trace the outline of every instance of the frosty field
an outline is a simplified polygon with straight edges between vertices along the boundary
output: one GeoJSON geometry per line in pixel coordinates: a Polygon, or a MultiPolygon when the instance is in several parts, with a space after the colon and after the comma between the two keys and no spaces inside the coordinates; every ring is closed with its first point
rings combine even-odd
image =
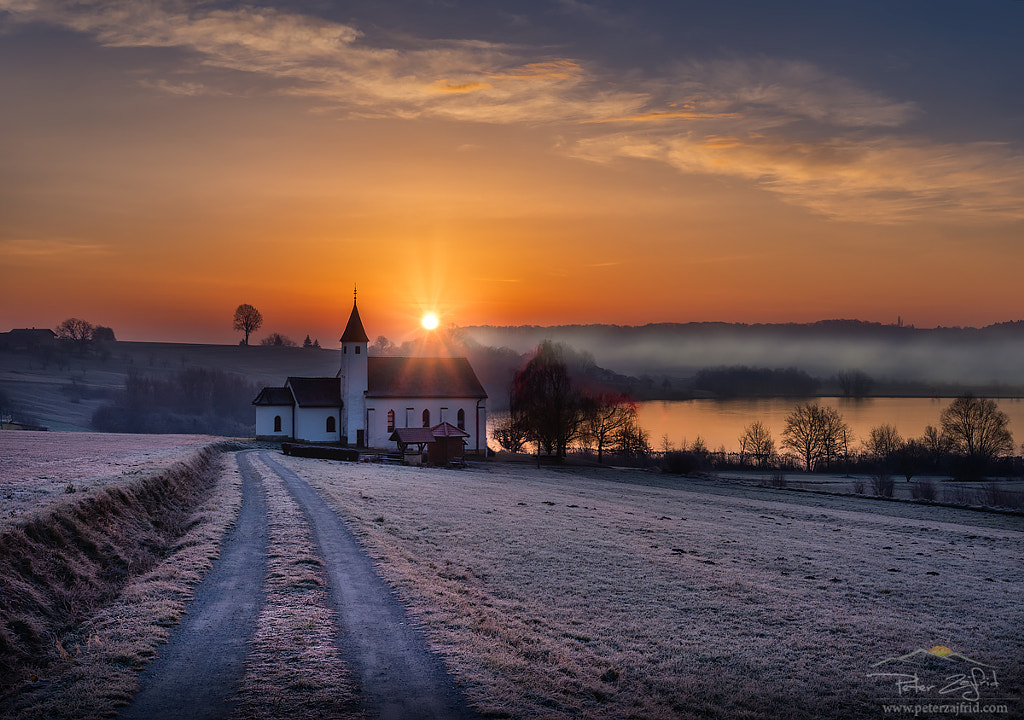
{"type": "MultiPolygon", "coordinates": [[[[483,464],[462,472],[352,464],[286,457],[281,460],[311,482],[355,527],[386,578],[399,589],[481,711],[496,717],[882,717],[884,703],[961,700],[964,688],[915,690],[897,686],[893,677],[869,677],[875,664],[921,649],[948,648],[995,671],[999,685],[976,687],[979,697],[1003,703],[1010,715],[1021,712],[1024,647],[1024,519],[1018,516],[845,497],[832,497],[709,481],[671,478],[635,471],[539,470],[529,466],[483,464]]],[[[926,655],[939,664],[910,671],[952,677],[962,670],[950,656],[926,655]]]]}
{"type": "MultiPolygon", "coordinates": [[[[486,718],[885,718],[891,705],[970,703],[970,717],[1020,717],[1024,713],[1024,515],[767,488],[731,480],[691,479],[629,469],[537,468],[529,464],[477,462],[462,471],[274,456],[311,485],[347,521],[475,707],[486,718]]],[[[160,557],[147,558],[138,575],[120,573],[100,603],[85,602],[64,629],[46,629],[47,610],[24,621],[39,624],[38,648],[49,647],[53,659],[6,706],[0,701],[0,717],[99,717],[132,698],[135,672],[156,654],[241,506],[240,477],[233,460],[207,463],[213,479],[191,485],[192,507],[175,521],[188,535],[159,540],[141,525],[160,557]]],[[[360,717],[344,643],[329,647],[336,630],[308,521],[280,484],[262,467],[271,545],[267,578],[251,578],[268,594],[259,616],[237,712],[252,717],[269,717],[286,707],[290,717],[360,717]]],[[[74,504],[94,495],[129,503],[123,528],[74,527],[98,548],[112,539],[110,567],[139,542],[133,495],[105,489],[159,487],[152,479],[217,439],[199,436],[107,436],[0,432],[0,531],[68,516],[74,504]]],[[[68,574],[37,531],[32,564],[54,570],[35,579],[56,593],[52,607],[74,606],[78,577],[105,577],[104,565],[68,574]]]]}
{"type": "Polygon", "coordinates": [[[37,512],[58,503],[78,499],[72,494],[128,481],[186,458],[202,447],[216,442],[218,438],[202,435],[134,435],[91,433],[65,433],[22,431],[7,431],[0,434],[0,529],[32,512],[37,512]]]}

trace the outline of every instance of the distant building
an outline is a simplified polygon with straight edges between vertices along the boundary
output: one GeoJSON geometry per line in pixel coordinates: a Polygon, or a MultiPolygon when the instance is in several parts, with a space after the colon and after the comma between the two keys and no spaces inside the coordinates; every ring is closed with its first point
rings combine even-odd
{"type": "Polygon", "coordinates": [[[0,349],[25,351],[53,347],[56,340],[56,333],[50,329],[42,329],[30,328],[28,329],[13,329],[8,332],[0,333],[0,349]]]}
{"type": "MultiPolygon", "coordinates": [[[[466,453],[484,454],[486,446],[486,393],[467,359],[462,357],[368,357],[368,341],[355,301],[342,338],[341,365],[337,376],[316,378],[288,377],[283,387],[264,387],[253,402],[256,413],[256,435],[258,439],[345,444],[396,451],[403,447],[394,431],[403,428],[432,428],[445,423],[463,432],[466,453]]],[[[445,453],[452,454],[451,440],[445,440],[445,453]]],[[[445,438],[457,435],[449,430],[445,438]]]]}

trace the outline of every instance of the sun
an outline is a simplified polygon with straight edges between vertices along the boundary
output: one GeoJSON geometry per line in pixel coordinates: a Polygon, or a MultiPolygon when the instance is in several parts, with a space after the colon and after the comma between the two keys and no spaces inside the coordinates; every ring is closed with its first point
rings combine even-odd
{"type": "Polygon", "coordinates": [[[439,323],[438,319],[434,313],[428,313],[422,318],[421,322],[423,327],[428,330],[432,330],[437,328],[439,323]]]}

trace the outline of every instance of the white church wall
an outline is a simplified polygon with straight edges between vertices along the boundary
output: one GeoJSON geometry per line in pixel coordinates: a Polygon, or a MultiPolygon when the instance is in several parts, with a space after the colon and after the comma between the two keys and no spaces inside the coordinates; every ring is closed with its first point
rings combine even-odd
{"type": "Polygon", "coordinates": [[[338,442],[341,435],[341,421],[339,408],[301,407],[296,409],[296,418],[295,439],[307,442],[338,442]],[[327,430],[327,418],[334,418],[334,428],[333,432],[327,430]]]}
{"type": "Polygon", "coordinates": [[[256,439],[286,439],[292,437],[292,408],[288,406],[256,406],[256,439]],[[276,430],[275,418],[280,418],[280,430],[276,430]]]}
{"type": "Polygon", "coordinates": [[[397,443],[388,439],[391,434],[387,426],[388,410],[394,410],[395,427],[423,427],[422,418],[424,409],[430,412],[430,427],[446,421],[457,428],[459,411],[463,410],[465,421],[464,430],[471,435],[466,440],[466,454],[484,453],[486,446],[486,408],[482,402],[478,408],[478,400],[469,398],[371,398],[366,400],[368,428],[368,445],[387,450],[397,450],[397,443]]]}

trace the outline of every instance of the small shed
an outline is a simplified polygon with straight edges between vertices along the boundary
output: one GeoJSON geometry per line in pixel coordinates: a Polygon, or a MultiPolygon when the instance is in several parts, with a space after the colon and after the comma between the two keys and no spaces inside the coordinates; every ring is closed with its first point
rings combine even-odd
{"type": "Polygon", "coordinates": [[[443,422],[430,428],[395,428],[389,439],[397,443],[407,462],[418,465],[425,452],[427,461],[433,464],[444,465],[463,458],[466,444],[465,438],[470,437],[468,433],[446,422],[443,422]],[[412,446],[417,446],[413,451],[412,446]]]}
{"type": "Polygon", "coordinates": [[[430,429],[435,441],[428,446],[428,458],[432,463],[444,465],[456,460],[461,462],[465,453],[466,439],[470,434],[446,422],[442,422],[430,429]]]}

